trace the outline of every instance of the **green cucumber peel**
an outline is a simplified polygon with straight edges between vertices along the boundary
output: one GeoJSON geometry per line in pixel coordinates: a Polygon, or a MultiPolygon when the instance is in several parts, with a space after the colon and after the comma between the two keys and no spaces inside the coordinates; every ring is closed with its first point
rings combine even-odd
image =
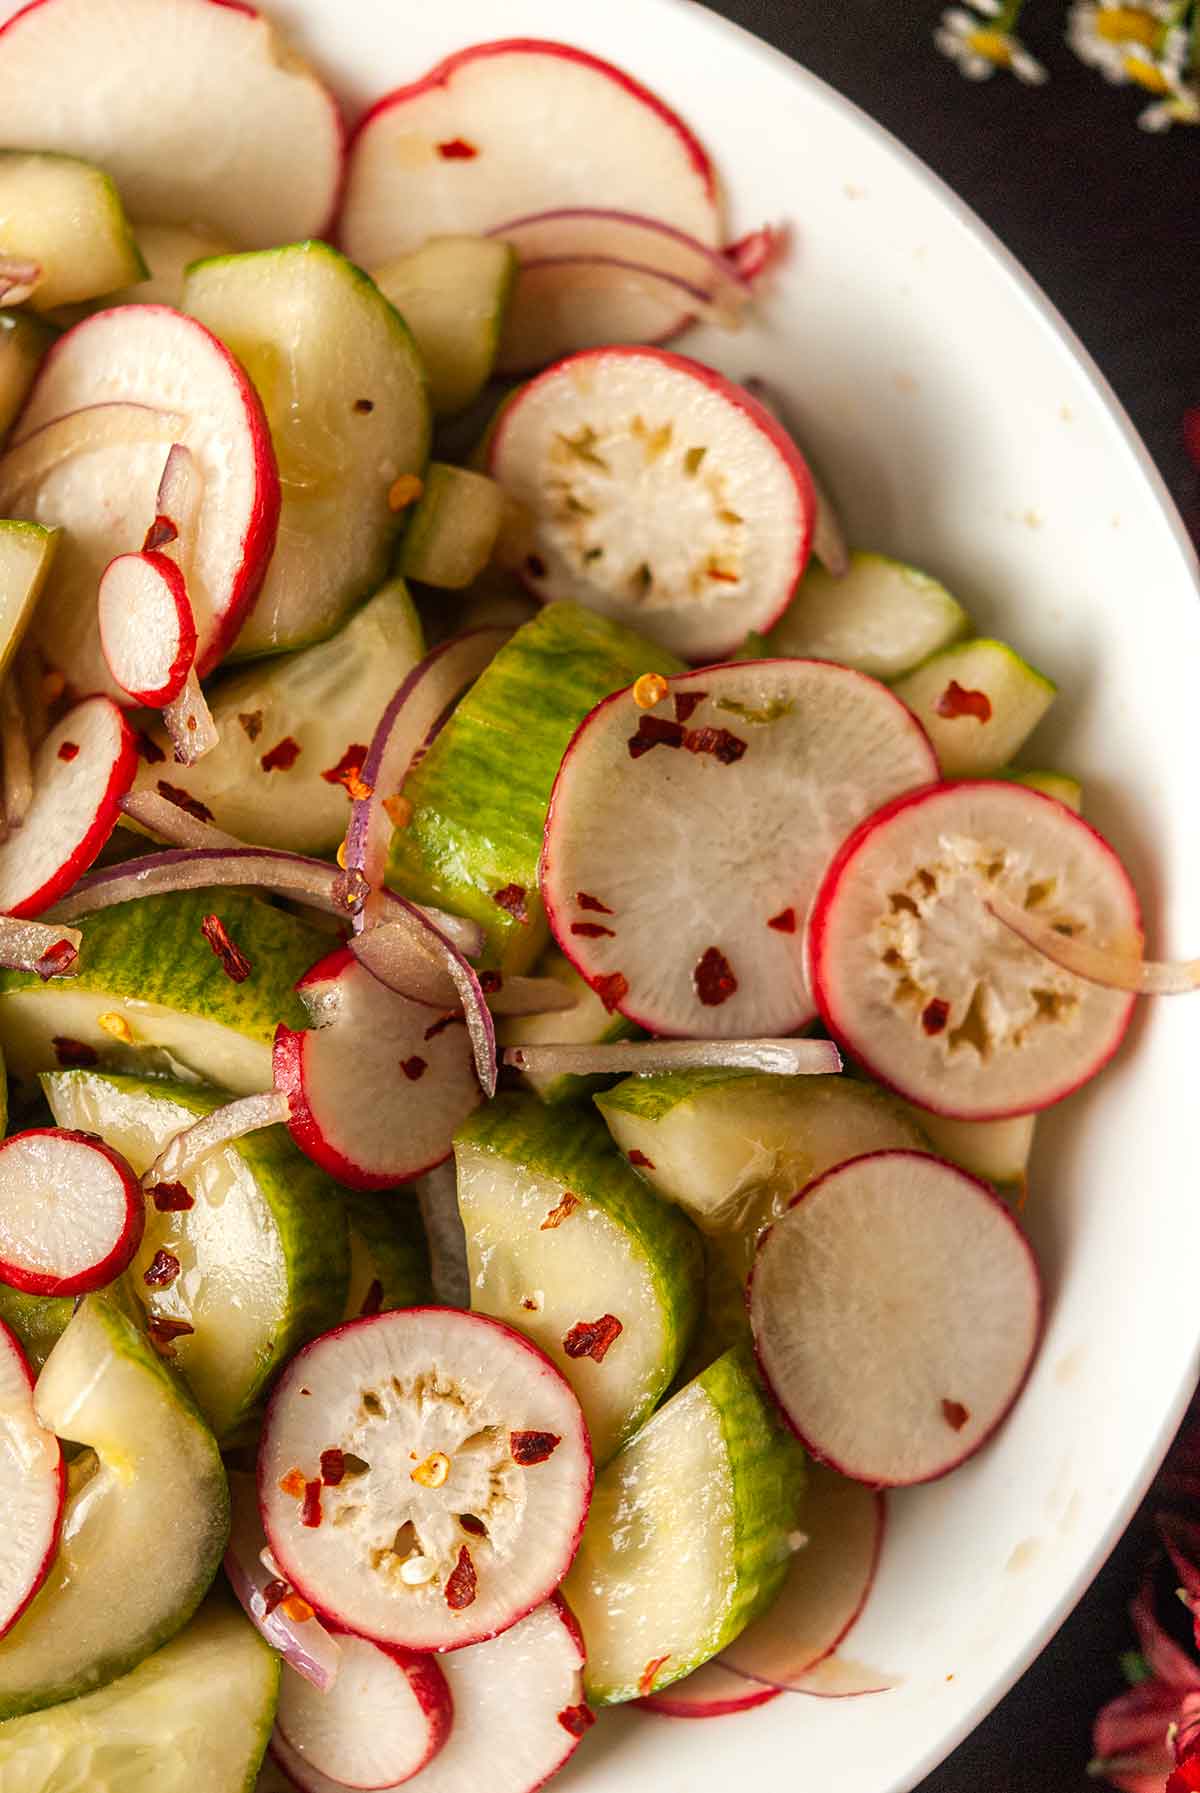
{"type": "Polygon", "coordinates": [[[427,466],[422,493],[410,511],[398,555],[399,570],[404,576],[443,590],[464,590],[484,572],[495,548],[503,519],[505,496],[500,486],[487,475],[433,460],[427,466]]]}
{"type": "Polygon", "coordinates": [[[74,1298],[29,1295],[0,1283],[0,1321],[7,1325],[17,1338],[35,1373],[40,1371],[51,1350],[61,1336],[73,1314],[75,1306],[74,1298]]]}
{"type": "Polygon", "coordinates": [[[892,689],[920,721],[929,736],[946,778],[990,777],[1000,772],[1020,749],[1051,706],[1057,693],[1057,684],[1026,661],[1009,644],[990,638],[975,638],[941,649],[893,684],[892,689]],[[978,713],[962,707],[965,703],[983,706],[978,713]]]}
{"type": "Polygon", "coordinates": [[[27,313],[0,311],[0,443],[18,415],[35,378],[42,358],[58,333],[47,324],[27,313]]]}
{"type": "Polygon", "coordinates": [[[139,249],[114,181],[102,169],[80,158],[57,152],[9,148],[0,150],[0,233],[6,253],[38,263],[42,273],[27,304],[36,313],[93,300],[148,277],[149,271],[139,249]]]}
{"type": "Polygon", "coordinates": [[[62,534],[61,530],[23,521],[0,520],[0,680],[4,677],[34,612],[50,571],[62,534]]]}
{"type": "Polygon", "coordinates": [[[418,1207],[407,1189],[378,1196],[357,1192],[344,1192],[343,1201],[349,1232],[349,1282],[341,1319],[349,1320],[368,1313],[426,1304],[433,1299],[429,1252],[418,1207]]]}

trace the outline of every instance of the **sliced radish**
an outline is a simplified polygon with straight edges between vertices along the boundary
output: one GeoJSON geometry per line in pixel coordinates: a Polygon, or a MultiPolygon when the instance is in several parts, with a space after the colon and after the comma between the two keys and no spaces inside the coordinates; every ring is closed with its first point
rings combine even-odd
{"type": "Polygon", "coordinates": [[[0,1638],[13,1626],[43,1583],[57,1547],[66,1489],[65,1469],[58,1439],[37,1420],[33,1397],[34,1378],[16,1335],[0,1320],[0,1504],[4,1513],[3,1543],[0,1547],[0,1638]]]}
{"type": "Polygon", "coordinates": [[[586,351],[559,362],[519,391],[502,412],[489,443],[489,471],[533,517],[532,547],[521,574],[537,597],[574,600],[629,624],[685,658],[705,661],[733,651],[750,630],[766,631],[785,609],[808,560],[816,503],[806,463],[790,437],[759,402],[709,367],[659,349],[627,347],[586,351]]]}
{"type": "Polygon", "coordinates": [[[810,975],[819,1009],[828,1029],[875,1077],[919,1105],[961,1120],[986,1120],[1038,1110],[1064,1097],[1103,1068],[1120,1044],[1133,1008],[1133,997],[1085,984],[1035,951],[998,919],[990,905],[1004,897],[1060,933],[1065,945],[1095,939],[1136,959],[1142,938],[1138,900],[1119,858],[1094,829],[1062,804],[1025,785],[990,780],[939,785],[898,799],[867,820],[845,841],[826,873],[810,922],[810,975]]]}
{"type": "Polygon", "coordinates": [[[805,916],[829,858],[850,830],[889,796],[927,784],[937,769],[926,735],[902,704],[875,680],[827,662],[772,660],[717,667],[656,682],[646,710],[641,684],[603,700],[581,724],[564,758],[551,796],[541,868],[542,897],[558,944],[607,1004],[656,1034],[740,1039],[793,1033],[815,1016],[802,954],[805,916]]]}
{"type": "Polygon", "coordinates": [[[339,948],[312,968],[295,988],[313,1016],[313,1026],[297,1031],[281,1023],[276,1034],[273,1059],[275,1084],[289,1096],[291,1136],[308,1156],[338,1180],[358,1189],[385,1189],[410,1180],[448,1157],[455,1130],[482,1099],[470,1046],[462,1030],[453,1025],[458,1010],[441,1013],[380,983],[348,948],[339,948]]]}
{"type": "Polygon", "coordinates": [[[197,639],[195,623],[182,572],[165,554],[154,550],[120,555],[110,562],[99,582],[98,610],[101,647],[109,671],[122,690],[140,704],[160,708],[175,699],[183,689],[194,660],[197,639]]]}
{"type": "Polygon", "coordinates": [[[721,1717],[756,1708],[778,1698],[783,1688],[754,1684],[716,1661],[711,1661],[661,1692],[651,1694],[635,1702],[639,1708],[673,1718],[698,1719],[721,1717]]]}
{"type": "Polygon", "coordinates": [[[611,207],[645,212],[713,246],[720,240],[715,176],[708,157],[686,124],[658,97],[620,69],[573,46],[544,40],[510,39],[474,45],[447,58],[418,81],[387,94],[361,120],[352,139],[340,228],[345,250],[362,265],[374,267],[434,236],[449,232],[484,234],[499,224],[551,207],[593,206],[599,193],[611,207]]]}
{"type": "Polygon", "coordinates": [[[91,1134],[55,1128],[37,1128],[8,1137],[0,1146],[0,1280],[33,1296],[71,1296],[102,1288],[120,1276],[136,1254],[144,1230],[145,1208],[140,1183],[125,1159],[91,1134]]]}
{"type": "Polygon", "coordinates": [[[439,1006],[438,1026],[450,1024],[447,1016],[457,1020],[460,1007],[471,1045],[476,1073],[486,1096],[494,1096],[498,1073],[495,1028],[478,975],[431,919],[411,906],[401,920],[390,920],[352,936],[348,949],[358,963],[389,990],[422,1004],[439,1006]]]}
{"type": "Polygon", "coordinates": [[[0,29],[0,80],[6,95],[0,143],[61,151],[93,160],[115,178],[131,215],[156,222],[192,226],[199,220],[250,248],[320,234],[329,226],[341,178],[343,130],[335,101],[317,78],[253,8],[236,0],[34,0],[0,29]],[[80,105],[79,96],[101,91],[124,96],[126,103],[80,105]]]}
{"type": "Polygon", "coordinates": [[[571,1075],[668,1073],[682,1070],[722,1068],[773,1074],[779,1076],[832,1074],[842,1070],[842,1058],[831,1040],[780,1040],[687,1041],[623,1041],[613,1044],[516,1046],[505,1049],[502,1062],[513,1068],[543,1078],[571,1075]]]}
{"type": "Polygon", "coordinates": [[[575,1554],[591,1495],[593,1472],[587,1433],[577,1400],[563,1377],[533,1344],[497,1321],[447,1308],[411,1308],[348,1322],[294,1356],[270,1401],[259,1456],[259,1496],[264,1528],[281,1571],[316,1609],[375,1642],[451,1651],[496,1635],[530,1612],[557,1587],[575,1554]]]}
{"type": "MultiPolygon", "coordinates": [[[[498,1637],[438,1659],[453,1704],[454,1723],[444,1746],[420,1773],[419,1793],[478,1793],[484,1786],[492,1793],[533,1793],[565,1763],[595,1719],[583,1698],[582,1675],[584,1652],[578,1627],[562,1599],[555,1595],[498,1637]]],[[[345,1782],[315,1773],[289,1744],[280,1723],[271,1741],[271,1755],[302,1793],[336,1793],[345,1782]]],[[[359,1724],[368,1729],[375,1721],[370,1707],[359,1711],[359,1724]]]]}
{"type": "Polygon", "coordinates": [[[885,1529],[885,1497],[818,1464],[809,1464],[799,1526],[804,1540],[793,1558],[787,1582],[771,1607],[724,1650],[721,1661],[727,1669],[773,1688],[805,1691],[808,1674],[843,1642],[863,1610],[877,1570],[885,1529]]]}
{"type": "Polygon", "coordinates": [[[761,1240],[750,1282],[749,1311],[760,1366],[789,1423],[815,1457],[857,1480],[881,1486],[906,1485],[941,1477],[973,1455],[995,1431],[1016,1399],[1032,1361],[1040,1327],[1041,1295],[1036,1261],[1012,1214],[990,1187],[945,1161],[913,1151],[884,1151],[849,1160],[812,1182],[761,1240]]]}
{"type": "Polygon", "coordinates": [[[351,1789],[388,1789],[412,1779],[436,1756],[450,1733],[453,1711],[445,1677],[434,1656],[361,1638],[336,1625],[330,1627],[340,1646],[341,1660],[337,1679],[329,1691],[318,1691],[309,1680],[284,1666],[275,1724],[303,1789],[309,1770],[351,1789]]]}
{"type": "MultiPolygon", "coordinates": [[[[198,519],[185,576],[198,634],[197,671],[202,677],[222,659],[258,589],[273,547],[279,508],[279,487],[274,455],[261,404],[237,361],[200,323],[162,306],[128,306],[95,314],[65,334],[47,355],[0,470],[0,507],[67,528],[33,630],[45,659],[81,691],[104,691],[128,702],[109,672],[100,647],[95,591],[113,555],[139,546],[157,513],[156,501],[166,450],[175,442],[191,451],[201,485],[198,519]],[[93,419],[75,423],[61,450],[46,442],[39,465],[31,465],[35,433],[84,407],[93,419]]],[[[172,4],[221,11],[211,0],[172,0],[172,4]]],[[[76,0],[42,0],[45,13],[75,6],[76,0]]],[[[0,68],[6,35],[0,32],[0,68]]]]}
{"type": "Polygon", "coordinates": [[[106,696],[86,698],[66,714],[39,747],[34,764],[34,796],[19,830],[0,844],[0,910],[15,917],[35,916],[55,902],[88,869],[108,838],[120,814],[119,803],[132,784],[138,763],[133,734],[116,705],[106,696]]]}
{"type": "Polygon", "coordinates": [[[296,1675],[305,1677],[319,1692],[327,1692],[335,1683],[341,1667],[341,1646],[308,1606],[262,1559],[269,1554],[259,1515],[254,1479],[244,1473],[229,1473],[232,1526],[224,1561],[225,1573],[238,1600],[250,1621],[296,1675]]]}

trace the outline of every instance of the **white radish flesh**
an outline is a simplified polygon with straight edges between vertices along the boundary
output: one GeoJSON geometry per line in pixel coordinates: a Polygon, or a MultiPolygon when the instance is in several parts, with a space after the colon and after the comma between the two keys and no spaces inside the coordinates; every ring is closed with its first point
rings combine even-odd
{"type": "Polygon", "coordinates": [[[975,1453],[1001,1423],[1020,1391],[1036,1348],[1041,1316],[1040,1282],[1033,1253],[1007,1207],[988,1186],[946,1162],[918,1152],[887,1151],[852,1159],[811,1183],[761,1241],[750,1285],[750,1318],[761,1370],[791,1426],[812,1454],[847,1476],[876,1485],[907,1485],[941,1477],[975,1453]]]}
{"type": "Polygon", "coordinates": [[[56,1548],[65,1496],[65,1469],[57,1437],[39,1422],[34,1409],[32,1372],[14,1333],[0,1320],[0,1505],[4,1513],[3,1541],[0,1545],[0,1638],[10,1629],[41,1586],[56,1548]]]}
{"type": "Polygon", "coordinates": [[[804,921],[826,864],[850,830],[889,797],[936,778],[936,763],[924,732],[886,688],[860,674],[822,662],[775,660],[718,667],[660,682],[662,696],[650,711],[638,707],[639,687],[604,700],[581,725],[565,756],[551,797],[541,869],[542,895],[557,943],[606,1002],[653,1033],[731,1039],[792,1034],[815,1016],[804,965],[804,921]]]}
{"type": "Polygon", "coordinates": [[[101,648],[112,677],[136,703],[161,708],[180,695],[195,657],[196,628],[180,568],[159,551],[122,554],[109,563],[99,583],[98,602],[101,648]]]}
{"type": "Polygon", "coordinates": [[[125,1159],[92,1135],[53,1128],[38,1128],[10,1136],[0,1147],[0,1280],[31,1295],[71,1296],[102,1288],[122,1274],[137,1253],[146,1220],[141,1186],[125,1159]]]}
{"type": "Polygon", "coordinates": [[[341,1657],[337,1679],[328,1691],[318,1691],[308,1680],[284,1665],[275,1725],[289,1752],[301,1764],[351,1789],[387,1789],[410,1780],[432,1760],[448,1738],[453,1714],[445,1676],[432,1655],[374,1643],[334,1626],[341,1657]]]}
{"type": "Polygon", "coordinates": [[[592,1459],[581,1409],[567,1382],[534,1345],[498,1322],[444,1307],[396,1310],[347,1323],[294,1356],[271,1399],[259,1454],[259,1498],[266,1535],[283,1574],[315,1608],[366,1638],[416,1649],[454,1650],[500,1633],[538,1605],[558,1586],[574,1555],[592,1494],[592,1459]]]}

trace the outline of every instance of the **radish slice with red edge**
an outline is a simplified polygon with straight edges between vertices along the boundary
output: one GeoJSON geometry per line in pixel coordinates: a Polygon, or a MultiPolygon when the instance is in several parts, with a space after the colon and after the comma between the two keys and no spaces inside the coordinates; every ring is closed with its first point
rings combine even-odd
{"type": "Polygon", "coordinates": [[[925,785],[937,774],[934,753],[920,724],[883,685],[860,673],[826,662],[778,659],[728,665],[638,684],[599,703],[577,730],[556,777],[546,822],[540,881],[550,926],[561,949],[605,1002],[654,1034],[740,1041],[791,1035],[813,1020],[816,1008],[806,982],[804,920],[830,857],[855,824],[895,793],[925,785]]]}
{"type": "Polygon", "coordinates": [[[716,1041],[622,1041],[614,1044],[590,1046],[557,1045],[509,1047],[502,1053],[505,1066],[547,1077],[570,1075],[666,1073],[688,1069],[725,1068],[784,1076],[836,1074],[842,1070],[842,1060],[835,1043],[825,1040],[764,1039],[716,1041]]]}
{"type": "MultiPolygon", "coordinates": [[[[557,1594],[497,1638],[437,1658],[454,1706],[454,1723],[443,1747],[421,1772],[419,1780],[392,1784],[418,1786],[421,1793],[504,1793],[533,1793],[563,1766],[595,1720],[582,1695],[583,1642],[572,1614],[557,1594]]],[[[310,1769],[290,1746],[278,1725],[269,1747],[274,1760],[302,1793],[338,1793],[341,1784],[310,1769]]],[[[369,1726],[372,1715],[364,1711],[359,1722],[369,1726]]]]}
{"type": "Polygon", "coordinates": [[[495,1029],[478,974],[427,917],[414,910],[400,921],[389,920],[351,937],[348,949],[358,963],[391,991],[423,1004],[441,1006],[439,1024],[461,1006],[479,1081],[489,1099],[495,1092],[499,1066],[495,1029]]]}
{"type": "Polygon", "coordinates": [[[686,659],[708,662],[734,651],[750,630],[769,630],[789,602],[808,560],[816,503],[806,463],[790,437],[758,401],[711,368],[658,348],[620,347],[585,351],[557,363],[519,390],[502,409],[489,440],[489,471],[533,518],[532,546],[520,573],[535,597],[573,600],[625,623],[686,659]]]}
{"type": "Polygon", "coordinates": [[[132,785],[138,764],[134,736],[118,707],[106,696],[93,696],[71,708],[41,744],[34,763],[34,796],[19,831],[0,843],[0,911],[19,918],[35,916],[55,903],[87,870],[108,839],[119,816],[119,802],[132,785]]]}
{"type": "Polygon", "coordinates": [[[232,1520],[230,1538],[224,1561],[225,1573],[240,1605],[267,1643],[280,1654],[287,1666],[323,1693],[332,1688],[340,1671],[341,1649],[337,1640],[324,1626],[307,1603],[299,1599],[276,1572],[261,1561],[265,1545],[253,1477],[232,1471],[229,1475],[232,1520]]]}
{"type": "Polygon", "coordinates": [[[1066,934],[1002,892],[983,888],[980,893],[986,910],[1034,950],[1059,967],[1088,982],[1107,989],[1147,996],[1190,994],[1200,988],[1200,960],[1155,962],[1142,959],[1137,953],[1110,950],[1093,941],[1066,934]]]}
{"type": "Polygon", "coordinates": [[[456,1021],[462,1018],[458,1005],[442,1014],[380,982],[347,948],[339,948],[313,967],[295,987],[314,1020],[311,1027],[297,1031],[281,1023],[274,1038],[273,1071],[276,1087],[288,1095],[291,1136],[308,1157],[340,1182],[357,1189],[387,1189],[411,1180],[449,1157],[455,1131],[482,1099],[470,1045],[456,1021]]]}
{"type": "Polygon", "coordinates": [[[794,1691],[824,1699],[843,1699],[885,1692],[900,1684],[900,1677],[843,1656],[835,1652],[817,1663],[797,1680],[794,1691]]]}
{"type": "Polygon", "coordinates": [[[139,1181],[125,1159],[91,1134],[53,1128],[34,1128],[0,1142],[0,1280],[28,1294],[43,1296],[74,1296],[107,1286],[129,1266],[141,1242],[145,1221],[145,1205],[139,1181]]]}
{"type": "Polygon", "coordinates": [[[330,1628],[342,1653],[338,1676],[331,1690],[317,1691],[308,1679],[283,1667],[275,1727],[292,1760],[328,1779],[336,1769],[336,1784],[351,1789],[389,1789],[411,1780],[437,1755],[450,1733],[454,1710],[445,1677],[434,1655],[368,1641],[335,1625],[330,1628]]]}
{"type": "Polygon", "coordinates": [[[44,981],[75,974],[82,935],[77,929],[32,921],[22,921],[0,915],[0,967],[35,973],[44,981]]]}
{"type": "Polygon", "coordinates": [[[808,1691],[804,1683],[811,1670],[842,1644],[863,1611],[876,1575],[885,1532],[885,1495],[839,1475],[818,1463],[808,1464],[804,1499],[798,1523],[803,1540],[794,1554],[786,1583],[770,1608],[725,1649],[719,1661],[730,1671],[779,1690],[808,1691]]]}
{"type": "Polygon", "coordinates": [[[168,443],[188,422],[183,414],[149,404],[118,399],[82,404],[53,416],[22,436],[19,444],[10,443],[0,462],[0,501],[6,509],[27,501],[27,495],[66,462],[82,454],[103,452],[118,448],[141,449],[168,443]]]}
{"type": "Polygon", "coordinates": [[[287,1366],[268,1406],[259,1452],[258,1488],[261,1513],[270,1548],[284,1575],[317,1611],[373,1641],[417,1649],[456,1650],[503,1632],[549,1597],[574,1558],[591,1496],[593,1469],[587,1431],[575,1394],[537,1346],[500,1322],[450,1308],[397,1309],[344,1324],[303,1348],[287,1366]],[[323,1471],[330,1462],[352,1471],[333,1481],[323,1471]]]}
{"type": "Polygon", "coordinates": [[[943,1160],[919,1152],[896,1150],[868,1154],[840,1164],[807,1186],[760,1241],[749,1285],[749,1314],[759,1366],[788,1423],[813,1456],[845,1475],[878,1486],[904,1486],[941,1477],[970,1457],[989,1439],[1015,1402],[1032,1362],[1041,1324],[1041,1282],[1033,1254],[1011,1211],[990,1186],[943,1160]]]}
{"type": "Polygon", "coordinates": [[[41,1587],[57,1550],[66,1490],[65,1467],[58,1439],[38,1421],[34,1403],[34,1377],[18,1339],[6,1324],[0,1320],[0,1505],[6,1518],[0,1546],[0,1638],[9,1631],[41,1587]]]}
{"type": "Polygon", "coordinates": [[[942,784],[895,800],[851,832],[829,865],[810,917],[809,944],[812,986],[826,1028],[879,1081],[932,1112],[966,1120],[998,1119],[1044,1109],[1101,1071],[1120,1045],[1132,1013],[1134,997],[1083,982],[1033,950],[988,907],[1005,898],[1068,944],[1099,939],[1130,959],[1140,955],[1142,936],[1139,901],[1115,851],[1091,826],[1061,803],[1027,786],[990,779],[942,784]]]}
{"type": "Polygon", "coordinates": [[[184,578],[178,567],[160,551],[145,551],[117,556],[104,571],[97,594],[101,645],[110,673],[123,690],[139,704],[160,708],[180,695],[195,657],[196,630],[184,578]]]}
{"type": "Polygon", "coordinates": [[[633,1702],[638,1708],[671,1718],[695,1720],[728,1716],[757,1708],[779,1697],[783,1688],[754,1684],[722,1665],[721,1661],[711,1661],[659,1693],[652,1693],[633,1702]]]}

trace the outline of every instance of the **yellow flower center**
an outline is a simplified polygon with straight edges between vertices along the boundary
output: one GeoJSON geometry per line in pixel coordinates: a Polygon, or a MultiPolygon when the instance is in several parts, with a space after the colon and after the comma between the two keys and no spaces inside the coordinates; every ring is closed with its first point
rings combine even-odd
{"type": "Polygon", "coordinates": [[[1001,68],[1008,68],[1012,62],[1012,49],[1010,41],[1003,33],[986,29],[978,29],[969,33],[966,40],[971,50],[1001,68]]]}
{"type": "Polygon", "coordinates": [[[1166,74],[1155,64],[1136,55],[1129,55],[1123,58],[1123,68],[1130,80],[1153,94],[1164,95],[1172,92],[1172,85],[1166,74]]]}
{"type": "Polygon", "coordinates": [[[1148,47],[1154,43],[1159,30],[1159,21],[1150,13],[1140,7],[1122,7],[1100,8],[1095,19],[1095,28],[1098,36],[1112,42],[1137,42],[1148,47]]]}

